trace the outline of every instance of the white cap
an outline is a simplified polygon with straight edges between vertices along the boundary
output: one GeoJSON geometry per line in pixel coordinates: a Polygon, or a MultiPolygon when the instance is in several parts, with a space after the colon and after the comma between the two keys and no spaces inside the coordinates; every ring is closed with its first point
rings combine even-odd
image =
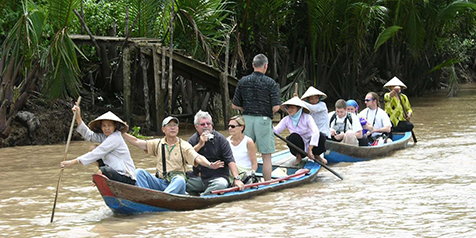
{"type": "Polygon", "coordinates": [[[170,117],[166,117],[162,122],[162,127],[166,126],[171,120],[174,120],[177,124],[177,125],[179,124],[179,120],[175,117],[169,116],[170,117]]]}

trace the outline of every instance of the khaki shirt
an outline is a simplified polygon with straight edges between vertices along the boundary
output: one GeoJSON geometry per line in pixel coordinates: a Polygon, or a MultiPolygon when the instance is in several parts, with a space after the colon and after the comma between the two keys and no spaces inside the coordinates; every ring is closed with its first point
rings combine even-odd
{"type": "Polygon", "coordinates": [[[189,143],[179,138],[176,144],[171,145],[167,144],[164,138],[162,139],[158,139],[150,140],[146,141],[147,145],[147,149],[146,153],[154,155],[157,159],[157,170],[160,178],[164,179],[163,173],[162,160],[162,144],[166,145],[164,149],[166,160],[166,172],[182,172],[186,173],[187,169],[187,164],[193,165],[195,158],[199,155],[189,143]]]}

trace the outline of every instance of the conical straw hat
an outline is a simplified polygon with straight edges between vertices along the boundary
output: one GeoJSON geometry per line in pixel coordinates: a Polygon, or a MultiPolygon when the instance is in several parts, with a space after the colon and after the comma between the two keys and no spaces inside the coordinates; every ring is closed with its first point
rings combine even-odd
{"type": "Polygon", "coordinates": [[[306,92],[302,95],[301,99],[303,100],[309,97],[314,96],[319,96],[323,97],[320,99],[322,100],[328,97],[327,96],[327,95],[319,90],[315,88],[312,86],[310,86],[306,92]]]}
{"type": "Polygon", "coordinates": [[[394,77],[383,86],[384,88],[388,89],[393,86],[399,86],[403,89],[406,89],[407,88],[405,84],[399,79],[396,76],[394,77]]]}
{"type": "Polygon", "coordinates": [[[308,113],[310,112],[308,108],[303,101],[296,96],[288,100],[281,105],[283,106],[288,105],[292,105],[297,106],[303,108],[303,112],[308,113]]]}
{"type": "Polygon", "coordinates": [[[123,121],[113,113],[111,111],[107,111],[109,112],[105,113],[89,123],[88,126],[92,131],[96,131],[98,127],[100,129],[102,120],[109,120],[121,123],[124,126],[120,131],[123,133],[127,132],[129,127],[128,127],[127,123],[123,121]]]}

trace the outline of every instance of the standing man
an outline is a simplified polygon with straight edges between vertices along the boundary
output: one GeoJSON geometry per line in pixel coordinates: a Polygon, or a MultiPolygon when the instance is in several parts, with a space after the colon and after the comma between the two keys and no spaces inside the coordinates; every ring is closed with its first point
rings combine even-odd
{"type": "Polygon", "coordinates": [[[264,54],[259,54],[254,57],[253,62],[254,73],[244,77],[238,82],[232,104],[232,108],[243,111],[243,116],[247,125],[243,133],[254,140],[257,145],[258,151],[262,154],[263,164],[263,175],[265,180],[270,180],[272,169],[271,155],[275,150],[275,139],[273,133],[273,126],[272,124],[273,114],[279,110],[281,102],[280,93],[278,85],[273,79],[265,75],[268,65],[268,59],[264,54]]]}
{"type": "Polygon", "coordinates": [[[228,188],[230,183],[229,178],[231,173],[234,179],[234,185],[239,187],[240,191],[244,189],[244,185],[239,175],[238,171],[229,142],[226,139],[221,133],[213,130],[212,119],[210,113],[199,110],[194,118],[194,124],[197,132],[191,136],[188,142],[193,146],[195,151],[204,156],[214,163],[219,163],[223,166],[215,170],[207,166],[194,164],[193,170],[195,177],[190,177],[187,182],[187,192],[191,194],[196,194],[209,195],[212,191],[224,189],[228,188]]]}
{"type": "Polygon", "coordinates": [[[412,131],[414,125],[410,121],[412,114],[412,110],[407,96],[401,93],[401,89],[407,89],[406,85],[396,77],[394,77],[383,86],[391,91],[384,95],[385,105],[385,111],[389,116],[392,123],[392,132],[401,132],[412,131]]]}
{"type": "Polygon", "coordinates": [[[153,155],[157,158],[157,171],[155,177],[143,169],[137,169],[137,186],[152,189],[163,191],[167,193],[185,194],[186,184],[186,176],[187,164],[191,164],[198,163],[210,169],[216,169],[223,168],[223,162],[217,161],[211,163],[203,156],[198,154],[189,143],[177,137],[179,130],[179,122],[177,118],[169,116],[162,121],[162,130],[166,136],[162,139],[144,140],[139,139],[127,133],[123,134],[124,139],[131,144],[153,155]]]}
{"type": "Polygon", "coordinates": [[[386,112],[378,106],[379,97],[378,97],[377,93],[373,92],[369,92],[365,97],[365,103],[367,107],[359,113],[359,117],[365,118],[368,124],[368,128],[367,137],[370,143],[371,143],[379,139],[380,137],[384,137],[383,139],[384,143],[390,142],[392,140],[388,138],[388,134],[391,132],[391,128],[392,124],[386,112]]]}

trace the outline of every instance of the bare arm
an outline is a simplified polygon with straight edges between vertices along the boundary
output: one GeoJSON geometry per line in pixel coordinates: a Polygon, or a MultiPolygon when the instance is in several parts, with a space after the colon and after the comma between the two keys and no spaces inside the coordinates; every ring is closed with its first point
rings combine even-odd
{"type": "Polygon", "coordinates": [[[135,137],[127,133],[123,133],[122,135],[125,140],[129,143],[143,150],[147,150],[147,144],[145,140],[142,140],[135,137]]]}
{"type": "MultiPolygon", "coordinates": [[[[239,175],[238,170],[238,169],[235,162],[229,162],[228,165],[229,168],[233,176],[233,177],[237,177],[239,175]]],[[[244,188],[244,185],[242,181],[240,180],[234,180],[234,185],[239,187],[239,189],[241,192],[244,188]]]]}
{"type": "Polygon", "coordinates": [[[244,111],[244,108],[242,107],[237,106],[232,103],[232,109],[238,109],[236,110],[244,111]]]}
{"type": "Polygon", "coordinates": [[[252,139],[249,139],[247,142],[248,155],[251,162],[252,168],[252,170],[256,171],[258,167],[257,161],[257,157],[256,154],[257,150],[255,145],[252,139]]]}
{"type": "Polygon", "coordinates": [[[273,113],[275,113],[279,111],[280,107],[280,105],[275,105],[277,106],[273,106],[272,111],[273,109],[273,113]]]}
{"type": "Polygon", "coordinates": [[[224,167],[224,162],[222,161],[216,161],[212,163],[207,160],[204,156],[200,155],[195,158],[195,164],[197,164],[197,163],[205,167],[213,169],[216,169],[224,167]]]}

